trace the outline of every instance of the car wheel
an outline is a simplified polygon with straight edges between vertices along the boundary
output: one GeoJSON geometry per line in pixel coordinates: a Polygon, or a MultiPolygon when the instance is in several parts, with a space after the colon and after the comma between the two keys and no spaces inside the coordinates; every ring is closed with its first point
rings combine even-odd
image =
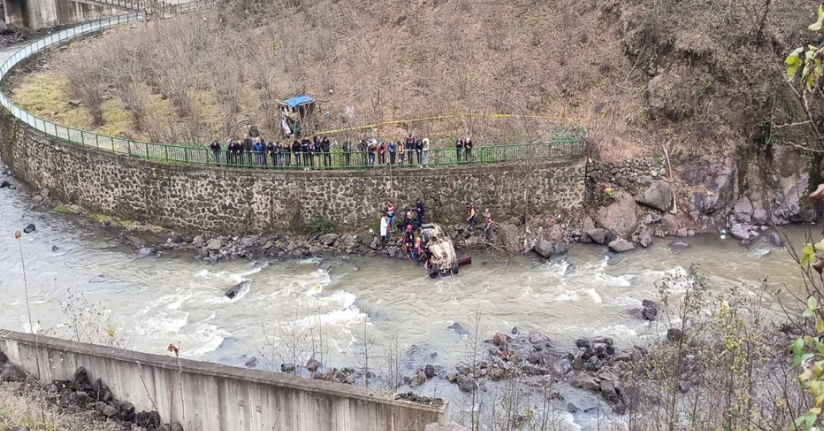
{"type": "Polygon", "coordinates": [[[434,279],[438,277],[440,273],[439,274],[439,269],[437,265],[435,264],[433,264],[431,268],[431,270],[430,275],[429,273],[430,278],[434,279]]]}
{"type": "Polygon", "coordinates": [[[452,267],[452,272],[455,276],[456,275],[459,273],[459,266],[457,262],[455,262],[452,267]]]}

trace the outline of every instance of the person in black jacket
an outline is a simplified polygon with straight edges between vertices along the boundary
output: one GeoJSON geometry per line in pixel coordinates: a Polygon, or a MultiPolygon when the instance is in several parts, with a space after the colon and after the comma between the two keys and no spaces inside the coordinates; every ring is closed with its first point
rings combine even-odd
{"type": "Polygon", "coordinates": [[[251,166],[253,162],[252,160],[253,146],[253,142],[247,133],[244,139],[242,149],[246,156],[244,162],[251,166]]]}
{"type": "Polygon", "coordinates": [[[423,201],[419,198],[418,197],[416,204],[417,219],[419,228],[425,223],[425,209],[423,201]]]}
{"type": "Polygon", "coordinates": [[[351,142],[352,141],[348,139],[343,143],[343,147],[342,149],[344,153],[344,164],[345,168],[350,166],[351,158],[351,152],[353,151],[353,147],[351,142]]]}
{"type": "Polygon", "coordinates": [[[413,153],[415,146],[415,140],[412,134],[410,133],[407,138],[405,144],[406,153],[407,159],[407,165],[412,165],[413,161],[412,159],[413,153]]]}
{"type": "Polygon", "coordinates": [[[417,159],[417,163],[419,167],[422,167],[422,157],[423,145],[422,140],[418,139],[415,143],[415,150],[417,159]]]}
{"type": "Polygon", "coordinates": [[[302,158],[302,146],[300,142],[296,139],[293,141],[292,148],[293,158],[295,162],[295,166],[299,167],[301,166],[302,158]]]}
{"type": "Polygon", "coordinates": [[[214,155],[216,165],[220,165],[220,152],[221,148],[219,143],[218,140],[214,140],[211,144],[210,147],[214,155]]]}
{"type": "Polygon", "coordinates": [[[312,167],[314,164],[314,158],[313,151],[314,147],[312,143],[308,138],[304,138],[301,143],[303,154],[304,168],[312,167]]]}
{"type": "MultiPolygon", "coordinates": [[[[272,160],[272,166],[273,166],[277,167],[278,165],[277,154],[279,151],[275,146],[273,142],[269,141],[266,145],[266,150],[267,156],[271,158],[272,160]]],[[[268,158],[267,158],[264,164],[268,166],[268,158]]]]}
{"type": "Polygon", "coordinates": [[[456,152],[457,162],[461,162],[463,148],[464,144],[463,139],[458,139],[456,143],[456,152]]]}
{"type": "Polygon", "coordinates": [[[331,147],[331,142],[329,137],[324,137],[321,142],[321,147],[323,162],[323,167],[331,167],[331,157],[330,153],[331,147]]]}

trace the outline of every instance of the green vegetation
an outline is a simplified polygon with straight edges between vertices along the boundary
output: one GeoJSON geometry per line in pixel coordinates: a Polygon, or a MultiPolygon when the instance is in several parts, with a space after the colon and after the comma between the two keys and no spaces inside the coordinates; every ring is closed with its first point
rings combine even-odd
{"type": "Polygon", "coordinates": [[[321,216],[317,216],[311,220],[310,224],[310,228],[313,233],[317,233],[321,234],[332,233],[337,231],[337,227],[335,222],[327,217],[321,216]]]}

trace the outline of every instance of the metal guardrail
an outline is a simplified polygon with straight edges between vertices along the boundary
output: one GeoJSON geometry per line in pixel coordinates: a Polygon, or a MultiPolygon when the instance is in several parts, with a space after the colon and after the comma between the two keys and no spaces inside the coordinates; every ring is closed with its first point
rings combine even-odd
{"type": "MultiPolygon", "coordinates": [[[[266,153],[243,153],[230,158],[225,149],[217,154],[204,147],[192,147],[148,142],[105,135],[61,125],[36,116],[17,106],[4,94],[0,92],[0,104],[19,120],[32,128],[59,139],[104,151],[146,159],[166,162],[202,165],[224,165],[257,169],[359,169],[380,167],[377,153],[373,164],[367,152],[355,152],[331,151],[326,157],[317,152],[311,156],[300,153],[283,154],[288,163],[279,163],[281,158],[260,157],[266,153]]],[[[506,162],[576,156],[583,156],[585,131],[581,130],[581,137],[577,139],[562,139],[554,141],[519,145],[476,146],[468,159],[465,153],[460,155],[454,147],[433,149],[429,152],[429,166],[446,166],[460,164],[506,162]]],[[[142,13],[133,13],[101,19],[65,29],[37,40],[16,52],[0,66],[0,82],[15,65],[45,49],[75,38],[121,24],[141,20],[142,13]]],[[[417,161],[417,154],[413,153],[415,159],[412,163],[394,164],[393,167],[410,167],[425,164],[417,161]]],[[[200,3],[214,2],[214,0],[196,0],[200,3]]],[[[391,155],[386,154],[388,163],[391,155]]]]}

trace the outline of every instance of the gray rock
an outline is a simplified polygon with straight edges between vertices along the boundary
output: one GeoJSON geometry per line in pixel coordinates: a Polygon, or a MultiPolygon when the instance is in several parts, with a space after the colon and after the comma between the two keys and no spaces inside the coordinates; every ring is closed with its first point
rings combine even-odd
{"type": "Polygon", "coordinates": [[[590,235],[589,237],[588,232],[596,228],[594,223],[592,219],[587,215],[584,220],[581,232],[583,233],[580,240],[581,242],[588,243],[592,241],[590,235]]]}
{"type": "Polygon", "coordinates": [[[563,357],[554,363],[553,368],[556,374],[563,375],[567,374],[573,370],[573,366],[569,359],[563,357]]]}
{"type": "Polygon", "coordinates": [[[28,234],[35,231],[36,230],[36,226],[32,223],[31,223],[27,225],[23,230],[24,233],[28,234]]]}
{"type": "Polygon", "coordinates": [[[635,250],[635,246],[631,243],[623,239],[619,239],[614,241],[610,242],[608,246],[610,250],[616,253],[621,253],[629,251],[635,250]]]}
{"type": "Polygon", "coordinates": [[[571,403],[567,403],[566,407],[566,411],[573,414],[578,412],[580,410],[579,409],[575,404],[571,403]]]}
{"type": "Polygon", "coordinates": [[[743,241],[749,240],[752,236],[749,227],[745,225],[738,223],[734,223],[730,229],[730,234],[735,238],[739,240],[745,240],[743,241]]]}
{"type": "Polygon", "coordinates": [[[607,231],[603,229],[599,228],[592,228],[592,229],[585,231],[585,236],[589,238],[589,242],[594,242],[602,245],[606,243],[607,231]]]}
{"type": "Polygon", "coordinates": [[[1,366],[9,362],[7,355],[1,351],[0,352],[0,366],[1,366]]]}
{"type": "Polygon", "coordinates": [[[256,235],[252,236],[244,237],[241,241],[241,246],[244,248],[249,248],[257,246],[259,241],[260,237],[259,235],[256,235]]]}
{"type": "Polygon", "coordinates": [[[535,243],[534,251],[541,256],[548,259],[552,257],[554,251],[554,247],[553,243],[547,240],[541,238],[535,243]]]}
{"type": "Polygon", "coordinates": [[[142,247],[144,248],[140,248],[137,252],[137,258],[143,258],[155,256],[157,255],[157,250],[151,247],[142,247]]]}
{"type": "Polygon", "coordinates": [[[75,403],[82,407],[83,407],[92,402],[92,398],[87,393],[83,392],[75,392],[70,395],[70,400],[75,403]]]}
{"type": "Polygon", "coordinates": [[[782,248],[785,247],[785,243],[781,237],[781,235],[776,232],[771,232],[769,235],[769,239],[771,243],[778,247],[782,248]]]}
{"type": "Polygon", "coordinates": [[[564,242],[556,242],[554,245],[554,255],[557,256],[565,255],[568,251],[568,245],[564,242]]]}
{"type": "Polygon", "coordinates": [[[634,198],[628,193],[624,192],[620,192],[616,194],[615,202],[608,206],[599,210],[596,216],[596,220],[601,227],[615,233],[619,238],[627,238],[635,231],[638,222],[636,213],[637,207],[634,198]]]}
{"type": "Polygon", "coordinates": [[[357,236],[357,238],[358,242],[363,245],[367,247],[371,247],[373,241],[373,237],[369,234],[367,233],[363,233],[357,236]]]}
{"type": "Polygon", "coordinates": [[[674,215],[670,214],[665,214],[661,219],[661,226],[665,233],[669,235],[675,235],[678,228],[674,215]]]}
{"type": "Polygon", "coordinates": [[[669,246],[673,248],[686,248],[690,247],[690,244],[687,243],[682,241],[676,241],[669,244],[669,246]]]}
{"type": "Polygon", "coordinates": [[[645,228],[640,232],[639,237],[639,243],[642,247],[647,248],[652,244],[652,238],[647,229],[645,228]]]}
{"type": "Polygon", "coordinates": [[[44,188],[40,190],[39,194],[43,199],[47,199],[48,198],[50,194],[50,190],[48,188],[44,188]]]}
{"type": "MultiPolygon", "coordinates": [[[[357,243],[359,239],[355,236],[351,235],[347,235],[342,237],[343,239],[342,241],[344,246],[348,248],[354,247],[357,243]]],[[[370,242],[371,244],[371,239],[370,242]]]]}
{"type": "Polygon", "coordinates": [[[601,394],[605,399],[611,403],[617,403],[620,401],[620,397],[618,394],[612,381],[604,380],[600,382],[600,386],[601,394]]]}
{"type": "Polygon", "coordinates": [[[768,224],[770,220],[768,215],[766,211],[762,208],[757,208],[753,210],[752,221],[762,225],[768,224]]]}
{"type": "Polygon", "coordinates": [[[221,249],[222,245],[222,241],[218,238],[214,238],[208,242],[207,249],[210,250],[217,251],[221,249]]]}
{"type": "Polygon", "coordinates": [[[434,378],[436,374],[434,366],[430,364],[427,364],[424,368],[424,374],[427,379],[429,379],[434,378]]]}
{"type": "Polygon", "coordinates": [[[10,188],[11,187],[10,183],[6,180],[2,180],[4,181],[0,182],[0,189],[6,188],[10,188]]]}
{"type": "Polygon", "coordinates": [[[530,343],[534,345],[536,344],[545,345],[549,345],[550,341],[543,333],[537,330],[531,330],[528,335],[528,339],[530,343]]]}
{"type": "Polygon", "coordinates": [[[595,378],[587,374],[583,374],[576,376],[572,382],[572,386],[578,388],[591,391],[596,392],[600,391],[600,385],[595,379],[595,378]]]}
{"type": "Polygon", "coordinates": [[[110,405],[105,405],[107,406],[103,407],[102,414],[108,418],[111,418],[117,415],[118,411],[116,408],[110,405]]]}
{"type": "Polygon", "coordinates": [[[468,335],[469,331],[465,328],[458,322],[456,322],[451,325],[447,327],[447,329],[459,335],[468,335]]]}
{"type": "Polygon", "coordinates": [[[660,180],[655,180],[643,194],[634,199],[640,204],[663,212],[669,208],[672,200],[672,193],[670,185],[666,181],[660,180]]]}
{"type": "Polygon", "coordinates": [[[459,388],[463,392],[470,393],[479,388],[477,384],[471,376],[463,374],[459,374],[457,377],[456,382],[459,388]]]}
{"type": "Polygon", "coordinates": [[[742,222],[747,223],[752,222],[753,206],[748,197],[744,197],[734,204],[734,215],[736,219],[742,222]]]}
{"type": "Polygon", "coordinates": [[[644,307],[642,313],[642,317],[646,320],[651,321],[655,321],[657,318],[658,312],[657,308],[653,307],[644,307]]]}
{"type": "Polygon", "coordinates": [[[0,382],[21,382],[25,380],[26,376],[22,369],[15,365],[11,363],[4,363],[0,368],[0,382]]]}
{"type": "Polygon", "coordinates": [[[338,235],[337,235],[333,233],[328,233],[330,234],[325,234],[320,236],[318,239],[319,243],[325,246],[332,246],[338,239],[338,235]]]}
{"type": "Polygon", "coordinates": [[[521,252],[521,247],[519,238],[520,232],[518,228],[511,224],[500,224],[497,229],[498,236],[501,241],[503,247],[508,253],[516,254],[521,252]]]}

